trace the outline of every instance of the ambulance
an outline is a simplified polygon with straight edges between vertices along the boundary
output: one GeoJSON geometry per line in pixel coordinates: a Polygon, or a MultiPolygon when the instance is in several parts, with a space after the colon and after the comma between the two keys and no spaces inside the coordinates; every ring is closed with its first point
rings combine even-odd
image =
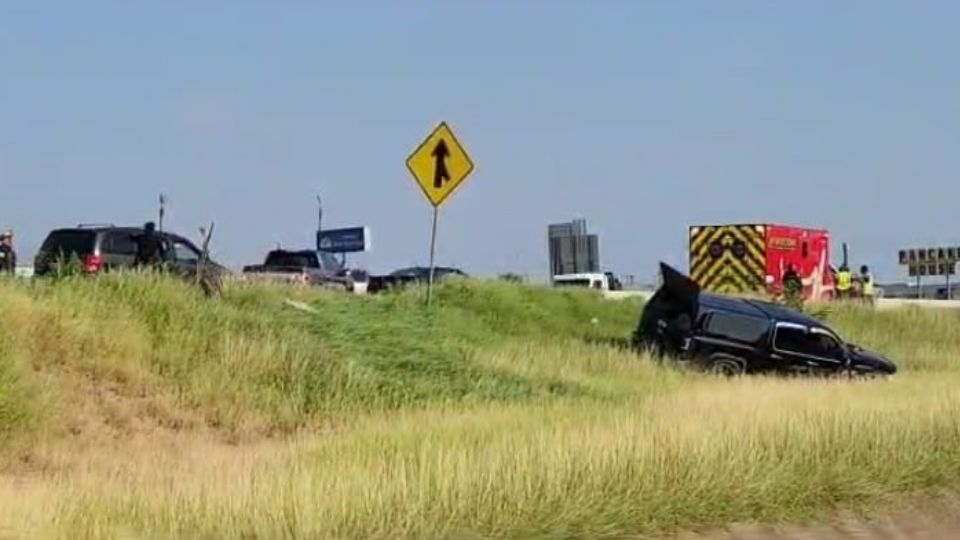
{"type": "Polygon", "coordinates": [[[830,264],[830,234],[824,229],[778,224],[752,224],[728,224],[694,225],[689,227],[689,275],[705,291],[730,294],[738,293],[777,296],[783,293],[783,276],[792,265],[802,279],[804,300],[831,301],[835,296],[834,272],[830,264]]]}

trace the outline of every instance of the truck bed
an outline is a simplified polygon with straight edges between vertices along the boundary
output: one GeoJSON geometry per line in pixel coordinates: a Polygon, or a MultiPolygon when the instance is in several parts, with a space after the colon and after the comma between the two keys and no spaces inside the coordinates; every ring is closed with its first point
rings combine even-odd
{"type": "Polygon", "coordinates": [[[328,275],[321,270],[304,267],[249,265],[242,268],[242,279],[251,282],[263,282],[282,283],[307,286],[322,286],[337,290],[349,289],[349,279],[328,275]]]}

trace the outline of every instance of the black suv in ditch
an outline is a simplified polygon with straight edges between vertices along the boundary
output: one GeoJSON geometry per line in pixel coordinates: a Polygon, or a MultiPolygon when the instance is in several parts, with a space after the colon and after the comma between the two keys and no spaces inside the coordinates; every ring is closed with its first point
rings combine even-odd
{"type": "Polygon", "coordinates": [[[714,373],[729,375],[769,372],[779,373],[889,375],[897,371],[895,364],[886,358],[843,340],[837,333],[817,319],[775,303],[702,292],[698,284],[666,264],[661,263],[662,284],[646,304],[632,341],[635,348],[651,348],[658,357],[669,356],[714,373]]]}
{"type": "MultiPolygon", "coordinates": [[[[80,226],[56,229],[49,233],[36,255],[34,263],[34,275],[40,277],[57,273],[58,262],[76,259],[85,273],[91,274],[132,267],[136,252],[135,235],[144,232],[140,227],[119,227],[111,225],[80,226]]],[[[193,278],[197,274],[201,252],[191,241],[177,234],[165,231],[157,233],[165,243],[167,254],[165,268],[180,277],[193,278]]],[[[217,284],[229,272],[226,268],[208,258],[204,264],[205,278],[214,280],[217,284]]]]}

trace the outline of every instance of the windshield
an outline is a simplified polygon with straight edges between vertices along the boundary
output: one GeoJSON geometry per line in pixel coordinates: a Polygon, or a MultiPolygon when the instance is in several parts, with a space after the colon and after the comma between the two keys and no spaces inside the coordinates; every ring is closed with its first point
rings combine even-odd
{"type": "Polygon", "coordinates": [[[323,251],[318,252],[321,262],[324,269],[333,270],[339,270],[343,267],[340,263],[332,253],[323,251]]]}
{"type": "Polygon", "coordinates": [[[841,360],[846,352],[846,349],[842,341],[838,339],[835,335],[829,332],[821,331],[817,331],[812,334],[817,337],[818,344],[821,355],[841,360]]]}
{"type": "Polygon", "coordinates": [[[847,348],[848,344],[835,332],[828,328],[820,326],[815,328],[814,332],[822,334],[826,336],[833,341],[834,341],[842,348],[847,348]]]}
{"type": "Polygon", "coordinates": [[[773,345],[775,349],[785,352],[828,359],[835,361],[842,361],[848,352],[842,342],[831,332],[820,327],[809,328],[801,325],[782,323],[776,328],[773,345]]]}

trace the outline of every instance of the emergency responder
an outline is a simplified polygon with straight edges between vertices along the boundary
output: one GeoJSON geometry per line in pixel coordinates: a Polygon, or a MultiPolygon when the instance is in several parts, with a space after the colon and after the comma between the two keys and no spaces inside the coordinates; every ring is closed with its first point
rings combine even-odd
{"type": "Polygon", "coordinates": [[[147,222],[144,226],[144,232],[132,236],[136,246],[136,252],[134,260],[134,266],[138,268],[156,268],[160,266],[166,258],[166,248],[162,238],[155,230],[155,224],[152,222],[147,222]]]}
{"type": "Polygon", "coordinates": [[[860,269],[861,294],[864,302],[873,305],[875,297],[875,285],[871,274],[867,265],[862,265],[860,269]]]}
{"type": "Polygon", "coordinates": [[[849,297],[852,286],[852,275],[846,264],[842,264],[837,273],[836,290],[838,299],[845,299],[849,297]]]}
{"type": "Polygon", "coordinates": [[[791,264],[783,275],[782,280],[784,299],[787,305],[796,309],[802,309],[803,299],[803,284],[800,276],[796,269],[795,265],[791,264]]]}
{"type": "Polygon", "coordinates": [[[0,273],[14,275],[16,270],[16,253],[13,247],[13,235],[12,231],[8,230],[0,234],[0,273]]]}

